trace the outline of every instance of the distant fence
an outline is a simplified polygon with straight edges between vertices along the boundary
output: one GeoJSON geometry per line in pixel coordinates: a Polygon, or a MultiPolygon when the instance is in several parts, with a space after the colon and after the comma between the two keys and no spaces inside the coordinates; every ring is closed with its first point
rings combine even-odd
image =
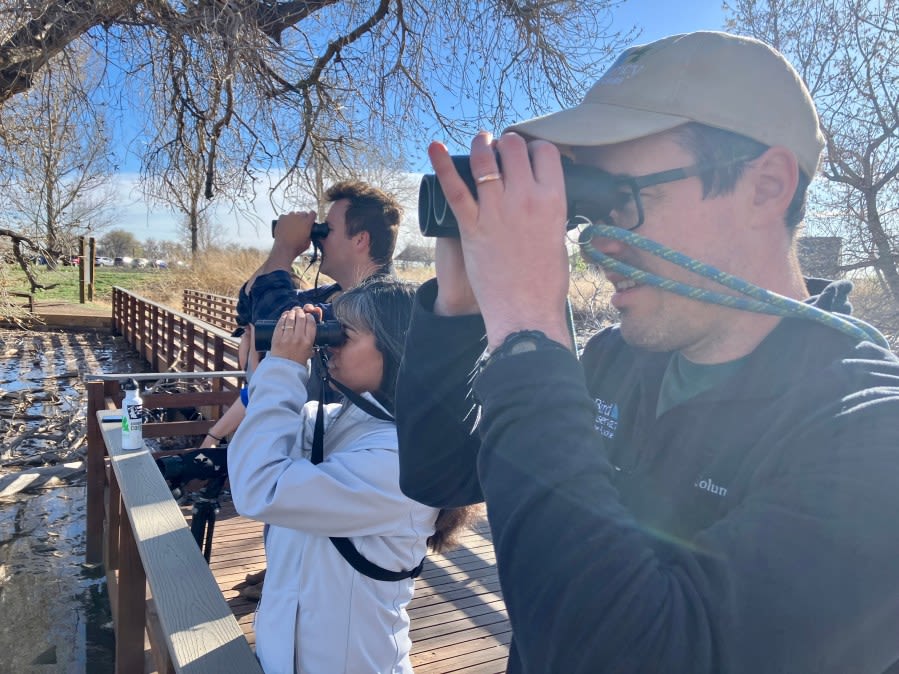
{"type": "Polygon", "coordinates": [[[219,295],[192,289],[183,290],[182,309],[184,313],[231,332],[236,327],[237,311],[237,298],[219,295]]]}
{"type": "MultiPolygon", "coordinates": [[[[114,287],[112,295],[112,318],[114,331],[122,335],[147,362],[153,371],[209,372],[214,371],[239,370],[238,355],[238,340],[232,337],[229,332],[213,325],[205,319],[200,320],[185,313],[179,312],[119,287],[114,287]]],[[[238,389],[237,382],[222,380],[222,386],[238,389]]]]}

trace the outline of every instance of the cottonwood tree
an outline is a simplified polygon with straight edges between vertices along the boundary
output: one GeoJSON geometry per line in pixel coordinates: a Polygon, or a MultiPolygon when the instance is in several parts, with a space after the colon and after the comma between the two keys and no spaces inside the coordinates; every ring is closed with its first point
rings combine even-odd
{"type": "Polygon", "coordinates": [[[151,193],[173,195],[179,188],[183,160],[192,154],[204,172],[202,200],[224,198],[246,203],[267,172],[291,174],[306,165],[315,153],[337,166],[346,166],[353,149],[363,145],[421,149],[406,163],[422,168],[425,141],[437,137],[464,144],[477,128],[501,129],[507,122],[577,101],[614,54],[634,37],[611,30],[611,15],[619,0],[445,0],[321,0],[304,2],[285,0],[154,0],[138,3],[115,0],[6,0],[6,11],[0,15],[0,101],[29,88],[50,58],[83,40],[109,59],[108,79],[120,84],[121,97],[111,102],[130,117],[152,112],[134,125],[145,130],[143,158],[151,193]]]}
{"type": "Polygon", "coordinates": [[[826,141],[822,173],[827,182],[810,203],[809,221],[822,227],[825,232],[844,236],[844,270],[873,269],[895,302],[899,302],[899,4],[893,0],[818,0],[814,2],[791,2],[787,0],[739,0],[725,4],[730,29],[762,39],[786,54],[807,83],[818,109],[826,141]]]}
{"type": "MultiPolygon", "coordinates": [[[[204,73],[203,83],[193,80],[197,74],[189,65],[195,58],[188,40],[168,40],[163,56],[155,58],[151,50],[147,54],[156,78],[164,83],[151,91],[152,108],[149,120],[153,137],[142,168],[144,194],[152,200],[173,207],[181,216],[189,248],[193,256],[213,244],[217,232],[208,212],[218,191],[225,190],[232,201],[252,199],[252,189],[246,191],[247,181],[243,166],[235,166],[233,157],[242,155],[240,151],[219,151],[229,141],[240,143],[240,133],[233,137],[224,133],[233,115],[234,107],[232,83],[229,75],[218,76],[219,69],[204,73]]],[[[213,62],[220,56],[214,52],[207,55],[213,62]]]]}
{"type": "Polygon", "coordinates": [[[98,241],[99,250],[105,255],[109,257],[118,257],[133,256],[143,249],[138,239],[131,232],[122,229],[116,228],[105,233],[98,241]]]}
{"type": "Polygon", "coordinates": [[[113,168],[110,160],[109,137],[104,114],[85,95],[95,84],[90,58],[84,53],[61,54],[41,71],[38,82],[26,92],[0,109],[0,124],[3,153],[0,163],[0,172],[4,173],[3,206],[4,217],[12,230],[42,243],[51,266],[61,255],[73,255],[77,249],[77,238],[105,226],[114,198],[109,183],[113,168]]]}

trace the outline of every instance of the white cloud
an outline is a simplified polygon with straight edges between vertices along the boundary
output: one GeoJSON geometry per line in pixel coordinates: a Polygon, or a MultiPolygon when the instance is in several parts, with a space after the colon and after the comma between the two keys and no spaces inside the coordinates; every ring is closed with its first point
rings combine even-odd
{"type": "MultiPolygon", "coordinates": [[[[139,240],[154,239],[176,241],[182,236],[179,225],[182,215],[174,210],[158,204],[153,204],[144,199],[139,186],[139,176],[135,173],[120,173],[114,179],[114,188],[117,195],[117,204],[110,228],[122,229],[131,233],[139,240]]],[[[275,215],[274,209],[265,197],[259,197],[254,202],[255,215],[237,212],[222,206],[213,208],[211,216],[215,221],[222,224],[226,243],[267,248],[270,240],[268,224],[275,215]]]]}

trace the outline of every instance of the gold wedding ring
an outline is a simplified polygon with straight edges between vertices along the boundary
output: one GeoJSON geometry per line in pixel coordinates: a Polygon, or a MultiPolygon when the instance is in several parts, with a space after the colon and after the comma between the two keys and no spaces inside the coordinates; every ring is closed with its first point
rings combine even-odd
{"type": "Polygon", "coordinates": [[[498,172],[490,173],[479,177],[475,179],[476,184],[480,185],[492,181],[497,180],[501,180],[503,176],[498,172]]]}

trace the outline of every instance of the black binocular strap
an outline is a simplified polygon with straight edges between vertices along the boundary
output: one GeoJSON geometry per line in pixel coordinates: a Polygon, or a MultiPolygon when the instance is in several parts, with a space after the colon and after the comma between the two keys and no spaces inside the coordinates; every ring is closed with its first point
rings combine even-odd
{"type": "MultiPolygon", "coordinates": [[[[315,466],[323,461],[324,412],[323,394],[329,381],[354,403],[370,415],[383,420],[394,421],[393,417],[379,407],[329,377],[326,366],[322,370],[322,385],[320,389],[310,460],[315,466]]],[[[347,537],[330,537],[331,542],[347,562],[358,572],[373,579],[381,581],[398,581],[410,578],[415,578],[421,573],[425,558],[414,568],[407,571],[390,571],[373,563],[364,557],[347,537]]]]}

